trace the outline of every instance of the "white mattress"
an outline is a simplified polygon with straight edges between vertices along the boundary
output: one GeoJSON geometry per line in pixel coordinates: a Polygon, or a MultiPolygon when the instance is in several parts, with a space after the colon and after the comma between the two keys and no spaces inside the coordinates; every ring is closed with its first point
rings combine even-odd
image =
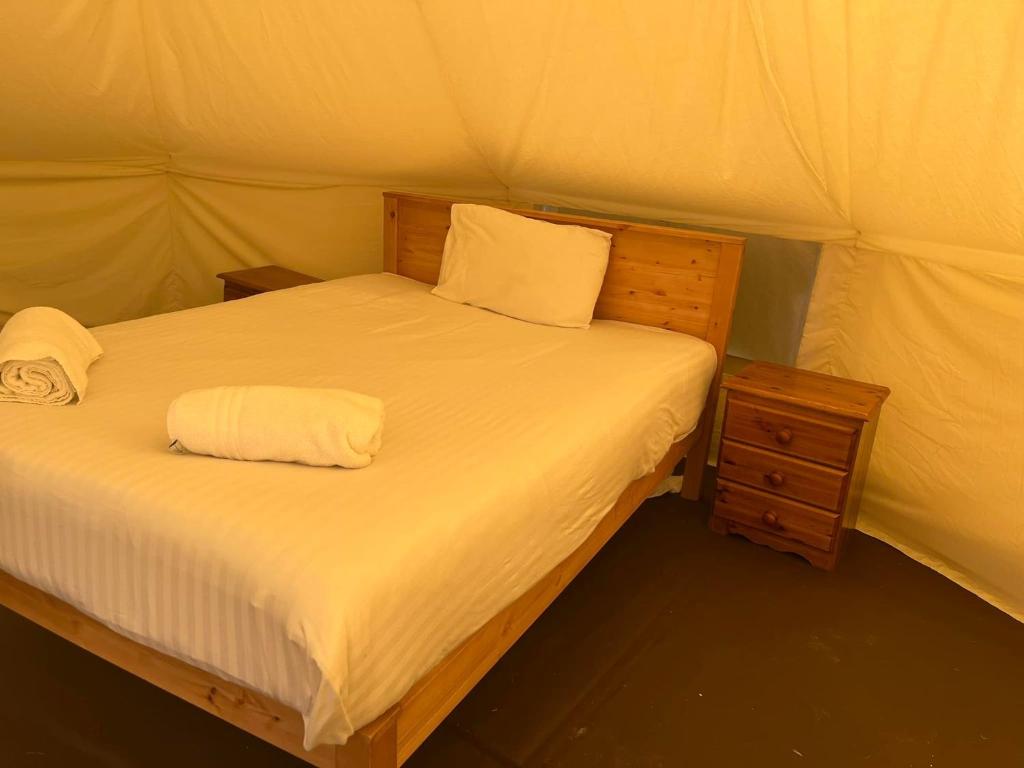
{"type": "Polygon", "coordinates": [[[715,351],[703,341],[666,331],[598,320],[588,331],[534,325],[433,297],[427,286],[393,275],[368,275],[94,329],[106,355],[92,367],[88,398],[79,406],[57,408],[0,403],[0,568],[63,599],[136,640],[263,692],[303,713],[307,745],[338,743],[391,706],[445,654],[549,571],[583,541],[631,480],[650,472],[673,441],[694,429],[714,369],[715,351]],[[381,397],[387,406],[383,450],[369,469],[347,470],[174,455],[167,451],[165,415],[169,402],[184,389],[252,383],[345,388],[381,397]]]}

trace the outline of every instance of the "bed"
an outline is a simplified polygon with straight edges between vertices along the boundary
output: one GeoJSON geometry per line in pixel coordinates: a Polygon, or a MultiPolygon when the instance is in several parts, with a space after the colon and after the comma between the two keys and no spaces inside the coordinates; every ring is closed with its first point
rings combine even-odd
{"type": "Polygon", "coordinates": [[[107,354],[91,371],[90,397],[76,408],[1,407],[0,417],[0,603],[77,644],[317,766],[399,766],[606,542],[657,484],[686,456],[685,495],[699,492],[742,254],[740,238],[528,210],[520,213],[549,221],[599,227],[614,235],[609,268],[589,331],[535,325],[433,296],[452,201],[390,194],[384,200],[385,274],[360,276],[94,329],[107,354]],[[382,397],[387,407],[384,449],[371,467],[353,472],[280,464],[235,462],[167,453],[162,426],[167,404],[177,393],[193,387],[246,383],[338,386],[382,397]]]}

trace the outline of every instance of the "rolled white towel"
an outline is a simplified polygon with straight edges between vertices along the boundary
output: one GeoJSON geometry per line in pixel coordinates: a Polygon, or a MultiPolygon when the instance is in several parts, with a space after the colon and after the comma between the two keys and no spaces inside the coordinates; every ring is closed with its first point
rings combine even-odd
{"type": "Polygon", "coordinates": [[[11,317],[0,332],[0,402],[17,402],[34,404],[63,405],[76,403],[84,399],[88,381],[87,368],[102,355],[102,349],[90,332],[64,312],[50,307],[31,307],[20,311],[11,317]]]}
{"type": "Polygon", "coordinates": [[[299,388],[279,386],[224,386],[185,392],[176,398],[168,408],[167,425],[172,451],[194,453],[239,460],[295,462],[308,465],[359,468],[369,465],[380,448],[384,411],[383,403],[377,398],[340,389],[299,388]]]}

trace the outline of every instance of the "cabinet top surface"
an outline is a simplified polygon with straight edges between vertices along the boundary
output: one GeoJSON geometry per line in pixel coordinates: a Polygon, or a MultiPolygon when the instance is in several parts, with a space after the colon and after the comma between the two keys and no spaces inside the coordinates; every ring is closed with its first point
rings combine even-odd
{"type": "Polygon", "coordinates": [[[722,383],[726,389],[794,405],[867,421],[875,417],[891,391],[886,387],[765,362],[753,362],[722,383]]]}
{"type": "Polygon", "coordinates": [[[279,290],[321,281],[320,279],[275,265],[269,265],[255,268],[218,273],[217,277],[233,284],[242,286],[249,289],[267,291],[279,290]]]}

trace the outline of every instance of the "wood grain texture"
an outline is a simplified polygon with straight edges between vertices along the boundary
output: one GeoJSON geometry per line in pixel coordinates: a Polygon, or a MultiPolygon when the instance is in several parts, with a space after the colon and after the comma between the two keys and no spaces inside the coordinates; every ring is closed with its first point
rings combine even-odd
{"type": "MultiPolygon", "coordinates": [[[[709,452],[724,360],[732,322],[745,242],[744,238],[661,226],[495,205],[523,216],[557,224],[586,226],[612,234],[608,266],[593,317],[665,328],[703,338],[716,348],[718,365],[689,455],[681,493],[686,498],[697,499],[709,452]]],[[[384,255],[385,269],[431,285],[437,282],[454,200],[385,192],[384,255]]]]}
{"type": "Polygon", "coordinates": [[[769,532],[759,528],[745,525],[734,520],[719,516],[713,516],[709,522],[709,528],[719,534],[738,534],[755,543],[767,546],[779,552],[798,554],[814,566],[826,570],[833,570],[835,565],[835,552],[828,552],[793,539],[789,537],[769,532]]]}
{"type": "Polygon", "coordinates": [[[114,631],[59,599],[0,570],[0,604],[88,651],[196,706],[248,732],[317,766],[328,768],[335,765],[334,747],[322,747],[309,753],[302,748],[303,722],[299,713],[265,696],[140,644],[114,631]]]}
{"type": "MultiPolygon", "coordinates": [[[[595,317],[666,328],[707,339],[723,353],[731,325],[732,309],[744,240],[736,237],[659,226],[495,205],[520,215],[552,223],[584,226],[611,233],[612,241],[607,272],[595,308],[595,317]]],[[[395,272],[432,285],[437,283],[452,206],[457,200],[385,193],[385,265],[393,265],[395,272]],[[392,238],[387,231],[393,226],[389,217],[392,206],[396,212],[397,228],[392,238]]]]}
{"type": "Polygon", "coordinates": [[[702,481],[714,430],[721,385],[743,258],[744,244],[727,240],[722,242],[718,271],[706,338],[715,348],[718,354],[717,366],[707,397],[697,439],[688,456],[681,491],[683,498],[694,500],[698,499],[703,485],[702,481]]]}
{"type": "Polygon", "coordinates": [[[476,632],[415,685],[403,699],[399,708],[398,725],[399,759],[403,763],[422,742],[530,626],[625,522],[662,480],[668,476],[686,453],[696,436],[692,435],[673,446],[662,459],[653,472],[631,483],[583,544],[540,581],[476,632]]]}
{"type": "Polygon", "coordinates": [[[383,271],[397,274],[397,235],[398,231],[397,208],[397,201],[394,197],[390,197],[385,195],[383,199],[383,230],[382,234],[383,256],[383,271]]]}
{"type": "Polygon", "coordinates": [[[798,541],[826,552],[831,550],[837,530],[839,515],[772,494],[721,479],[718,483],[715,505],[716,515],[763,531],[798,541]]]}
{"type": "Polygon", "coordinates": [[[223,288],[223,302],[232,301],[256,295],[263,292],[240,287],[226,282],[223,288]]]}
{"type": "Polygon", "coordinates": [[[397,734],[399,707],[396,705],[374,721],[361,729],[351,737],[346,745],[335,747],[335,768],[394,768],[401,764],[398,757],[398,743],[397,734]]]}
{"type": "Polygon", "coordinates": [[[730,396],[723,433],[731,439],[840,468],[850,465],[859,425],[855,423],[842,423],[816,418],[803,412],[780,407],[776,403],[730,396]]]}
{"type": "Polygon", "coordinates": [[[887,387],[850,380],[815,372],[759,361],[750,364],[741,372],[731,378],[725,388],[831,414],[867,421],[875,416],[890,392],[887,387]]]}
{"type": "MultiPolygon", "coordinates": [[[[613,252],[597,308],[597,316],[656,326],[708,339],[718,353],[718,367],[698,430],[669,449],[652,473],[631,483],[584,543],[551,572],[483,626],[416,683],[395,707],[356,733],[345,746],[324,746],[307,753],[302,747],[303,724],[299,713],[245,688],[153,650],[111,630],[54,597],[0,572],[0,603],[124,669],[317,766],[344,768],[397,768],[536,619],[686,454],[694,459],[684,483],[692,483],[697,462],[702,475],[735,299],[743,248],[743,239],[662,227],[533,211],[514,211],[541,220],[594,227],[613,233],[613,252]]],[[[424,282],[436,282],[453,201],[386,193],[384,200],[384,268],[424,282]]],[[[318,280],[275,267],[222,274],[228,295],[263,292],[318,280]]]]}
{"type": "Polygon", "coordinates": [[[653,472],[631,483],[584,543],[529,590],[485,624],[425,676],[392,709],[353,735],[345,746],[321,746],[310,752],[302,747],[303,725],[300,713],[276,701],[148,647],[119,634],[61,600],[0,571],[0,604],[129,672],[320,768],[398,768],[456,705],[540,615],[679,462],[695,439],[695,434],[673,445],[653,472]]]}
{"type": "Polygon", "coordinates": [[[764,450],[726,438],[721,444],[718,468],[720,477],[734,481],[833,511],[840,511],[848,472],[792,457],[781,453],[764,450]]]}
{"type": "Polygon", "coordinates": [[[751,363],[726,382],[727,399],[720,451],[719,477],[710,527],[719,533],[738,533],[758,543],[802,555],[814,565],[831,570],[838,562],[846,530],[855,525],[881,406],[890,392],[887,388],[764,363],[751,363]]]}
{"type": "Polygon", "coordinates": [[[319,278],[274,265],[269,265],[255,268],[220,273],[216,276],[223,280],[225,301],[266,292],[290,288],[323,281],[319,278]]]}

